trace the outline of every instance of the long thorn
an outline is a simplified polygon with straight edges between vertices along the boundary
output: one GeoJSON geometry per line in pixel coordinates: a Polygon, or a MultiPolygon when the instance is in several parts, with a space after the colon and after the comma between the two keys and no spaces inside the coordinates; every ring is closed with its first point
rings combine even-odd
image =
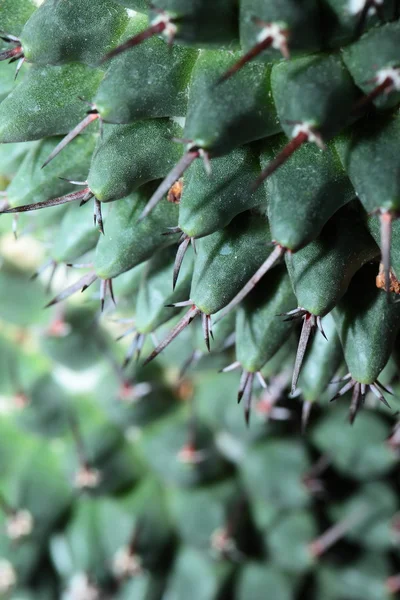
{"type": "Polygon", "coordinates": [[[155,358],[193,321],[194,317],[195,318],[201,313],[200,309],[193,305],[186,314],[179,322],[171,331],[167,336],[147,358],[142,365],[144,366],[151,362],[155,358]]]}
{"type": "Polygon", "coordinates": [[[190,150],[184,154],[176,166],[172,169],[154,193],[139,217],[139,222],[149,214],[168,192],[171,187],[183,174],[187,169],[200,155],[199,150],[190,150]]]}
{"type": "Polygon", "coordinates": [[[250,421],[251,405],[253,388],[253,384],[255,373],[249,373],[249,375],[244,392],[244,411],[246,426],[249,427],[250,421]]]}
{"type": "Polygon", "coordinates": [[[173,274],[173,290],[175,290],[176,285],[183,260],[191,239],[190,237],[186,236],[184,240],[180,244],[178,248],[175,260],[173,274]]]}
{"type": "Polygon", "coordinates": [[[266,260],[241,290],[231,301],[227,306],[220,311],[218,317],[214,322],[214,324],[218,322],[234,309],[255,287],[260,280],[275,264],[284,254],[286,250],[280,246],[276,246],[276,247],[266,260]]]}
{"type": "Polygon", "coordinates": [[[89,193],[91,194],[89,187],[84,189],[65,195],[64,196],[48,200],[36,203],[12,208],[8,208],[0,212],[0,214],[4,214],[26,212],[59,205],[74,201],[80,200],[85,197],[89,193]]]}
{"type": "Polygon", "coordinates": [[[42,169],[48,165],[65,147],[87,127],[95,120],[99,118],[99,113],[89,113],[78,125],[69,132],[53,150],[48,157],[41,167],[42,169]]]}
{"type": "Polygon", "coordinates": [[[237,401],[239,403],[241,402],[244,392],[246,388],[247,382],[250,375],[249,371],[243,370],[241,375],[238,392],[237,401]]]}
{"type": "Polygon", "coordinates": [[[95,226],[97,223],[98,231],[104,235],[104,226],[102,216],[101,202],[96,199],[95,198],[94,207],[94,220],[95,226]]]}
{"type": "Polygon", "coordinates": [[[312,406],[312,402],[308,401],[304,401],[303,404],[302,408],[301,423],[301,433],[304,435],[306,432],[307,427],[309,422],[312,406]]]}
{"type": "Polygon", "coordinates": [[[46,305],[45,308],[49,307],[59,302],[64,300],[69,297],[82,288],[87,289],[97,278],[97,274],[93,273],[86,274],[70,286],[65,289],[46,305]]]}
{"type": "Polygon", "coordinates": [[[323,534],[311,543],[309,547],[311,553],[313,557],[319,557],[324,553],[345,535],[354,527],[364,520],[368,513],[367,508],[356,513],[352,514],[347,518],[331,527],[323,534]]]}
{"type": "Polygon", "coordinates": [[[385,290],[388,295],[390,292],[390,275],[391,253],[392,225],[392,215],[389,211],[384,211],[380,216],[380,226],[381,248],[382,261],[384,269],[385,290]]]}
{"type": "Polygon", "coordinates": [[[247,63],[251,61],[262,53],[266,49],[270,47],[273,41],[273,36],[268,36],[263,40],[258,43],[252,48],[243,56],[231,67],[217,80],[217,85],[218,85],[229,79],[231,77],[244,67],[247,63]]]}
{"type": "Polygon", "coordinates": [[[355,115],[366,108],[369,105],[373,103],[373,101],[383,94],[384,92],[392,87],[393,83],[392,79],[388,76],[381,84],[376,87],[369,93],[358,100],[353,107],[352,112],[355,115]]]}
{"type": "Polygon", "coordinates": [[[356,382],[352,379],[331,398],[330,402],[332,402],[346,394],[349,391],[356,385],[356,382]]]}
{"type": "Polygon", "coordinates": [[[309,313],[303,317],[303,324],[301,334],[297,351],[292,379],[291,394],[293,394],[296,390],[297,385],[300,373],[310,336],[312,332],[316,325],[316,319],[314,315],[309,313]]]}
{"type": "Polygon", "coordinates": [[[167,21],[161,21],[153,25],[152,25],[145,30],[134,36],[104,56],[101,62],[103,63],[109,60],[131,48],[136,46],[155,35],[160,34],[166,29],[167,25],[167,21]]]}
{"type": "Polygon", "coordinates": [[[255,191],[268,177],[288,160],[292,155],[295,151],[308,141],[309,137],[306,132],[299,132],[281,151],[267,166],[262,172],[255,182],[253,186],[253,191],[255,191]]]}

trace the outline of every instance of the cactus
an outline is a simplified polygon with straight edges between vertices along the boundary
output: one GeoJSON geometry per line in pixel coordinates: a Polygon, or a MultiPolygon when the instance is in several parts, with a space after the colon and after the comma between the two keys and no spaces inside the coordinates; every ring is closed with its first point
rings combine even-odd
{"type": "Polygon", "coordinates": [[[0,0],[0,598],[39,600],[162,600],[258,600],[267,596],[279,600],[392,600],[400,593],[398,468],[400,441],[399,406],[400,249],[399,208],[400,2],[394,0],[46,0],[0,0]]]}

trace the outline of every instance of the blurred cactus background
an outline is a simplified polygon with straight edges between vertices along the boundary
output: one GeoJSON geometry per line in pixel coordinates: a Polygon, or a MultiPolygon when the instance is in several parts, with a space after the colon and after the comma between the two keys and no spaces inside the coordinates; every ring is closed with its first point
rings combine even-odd
{"type": "Polygon", "coordinates": [[[0,598],[9,600],[392,600],[400,597],[400,336],[400,230],[398,218],[400,205],[400,1],[391,0],[63,0],[0,0],[0,359],[0,598]]]}

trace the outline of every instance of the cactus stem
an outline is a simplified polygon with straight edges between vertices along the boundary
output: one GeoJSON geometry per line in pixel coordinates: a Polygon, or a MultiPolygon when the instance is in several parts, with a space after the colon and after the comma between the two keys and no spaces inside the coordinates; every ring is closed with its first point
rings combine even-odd
{"type": "Polygon", "coordinates": [[[286,249],[277,244],[274,250],[245,285],[239,293],[233,298],[229,304],[220,311],[218,317],[214,322],[214,324],[218,322],[228,314],[251,292],[266,273],[276,264],[286,251],[286,249]]]}
{"type": "Polygon", "coordinates": [[[187,250],[191,240],[190,236],[185,236],[179,245],[176,256],[174,265],[173,276],[173,290],[175,290],[176,285],[179,275],[182,263],[187,250]]]}
{"type": "Polygon", "coordinates": [[[179,322],[170,332],[166,337],[153,351],[146,359],[143,364],[143,366],[147,365],[159,355],[180,333],[201,313],[200,309],[193,305],[192,305],[188,312],[184,316],[179,322]]]}
{"type": "Polygon", "coordinates": [[[59,205],[74,201],[81,200],[87,198],[88,201],[93,196],[88,186],[82,190],[65,195],[61,197],[56,198],[31,204],[27,205],[20,206],[12,208],[7,208],[1,211],[0,210],[0,214],[6,214],[26,212],[59,205]]]}
{"type": "Polygon", "coordinates": [[[252,187],[254,191],[272,174],[281,166],[306,142],[313,142],[322,150],[326,148],[320,134],[312,124],[306,122],[302,122],[296,124],[293,130],[292,138],[276,157],[270,162],[257,179],[252,187]]]}
{"type": "Polygon", "coordinates": [[[66,299],[75,293],[80,289],[83,293],[98,277],[95,273],[91,272],[86,274],[78,280],[69,286],[52,299],[44,308],[47,308],[56,304],[66,299]]]}
{"type": "Polygon", "coordinates": [[[189,167],[200,155],[200,150],[195,146],[190,149],[188,149],[174,168],[170,172],[163,181],[154,193],[147,204],[140,216],[139,221],[143,220],[155,207],[169,191],[173,184],[182,177],[184,173],[189,167]]]}
{"type": "Polygon", "coordinates": [[[100,119],[100,115],[94,107],[81,122],[69,132],[53,150],[48,157],[41,167],[42,169],[48,165],[65,147],[96,119],[100,119]]]}

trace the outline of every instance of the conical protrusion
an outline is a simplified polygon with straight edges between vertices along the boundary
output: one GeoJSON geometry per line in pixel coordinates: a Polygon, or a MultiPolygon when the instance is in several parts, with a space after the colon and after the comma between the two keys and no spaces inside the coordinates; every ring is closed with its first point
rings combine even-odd
{"type": "Polygon", "coordinates": [[[262,27],[258,39],[257,44],[253,47],[218,79],[217,84],[219,84],[227,80],[239,71],[248,63],[261,54],[265,50],[271,47],[280,50],[283,57],[287,59],[290,57],[287,43],[288,39],[288,31],[283,29],[276,23],[267,23],[257,19],[253,19],[256,23],[262,27]]]}
{"type": "Polygon", "coordinates": [[[88,199],[94,197],[91,191],[87,186],[84,189],[56,198],[27,205],[10,208],[3,209],[0,214],[6,214],[26,212],[32,211],[59,205],[79,200],[88,199]]]}
{"type": "Polygon", "coordinates": [[[92,109],[85,118],[64,137],[56,147],[55,147],[41,167],[42,169],[48,165],[64,148],[95,120],[100,118],[100,116],[96,109],[92,109]]]}
{"type": "Polygon", "coordinates": [[[321,136],[314,126],[308,123],[297,123],[293,130],[292,138],[288,143],[281,151],[267,166],[261,173],[255,182],[253,188],[255,190],[272,174],[290,158],[305,142],[315,142],[320,149],[325,149],[325,146],[321,136]]]}
{"type": "Polygon", "coordinates": [[[166,177],[151,197],[146,206],[139,217],[139,221],[145,218],[155,207],[169,191],[172,186],[178,181],[189,167],[201,154],[200,150],[196,146],[185,153],[177,164],[166,177]]]}
{"type": "Polygon", "coordinates": [[[266,260],[241,290],[231,301],[227,306],[220,311],[218,317],[214,322],[214,324],[218,322],[233,310],[255,287],[261,279],[278,261],[282,257],[287,250],[279,245],[278,244],[266,260]]]}
{"type": "Polygon", "coordinates": [[[154,359],[177,337],[201,312],[199,308],[194,305],[192,305],[188,312],[185,315],[179,322],[171,331],[167,336],[154,350],[147,358],[142,365],[144,366],[151,362],[154,359]]]}
{"type": "Polygon", "coordinates": [[[75,293],[80,290],[83,292],[98,278],[96,274],[92,272],[85,275],[61,292],[46,305],[45,308],[52,306],[66,299],[75,293]]]}
{"type": "MultiPolygon", "coordinates": [[[[153,22],[148,28],[134,36],[108,53],[101,61],[103,63],[128,50],[140,44],[154,36],[162,33],[167,30],[168,26],[173,27],[171,20],[164,16],[163,18],[161,16],[153,22]]],[[[171,34],[172,36],[172,29],[171,34]]]]}

